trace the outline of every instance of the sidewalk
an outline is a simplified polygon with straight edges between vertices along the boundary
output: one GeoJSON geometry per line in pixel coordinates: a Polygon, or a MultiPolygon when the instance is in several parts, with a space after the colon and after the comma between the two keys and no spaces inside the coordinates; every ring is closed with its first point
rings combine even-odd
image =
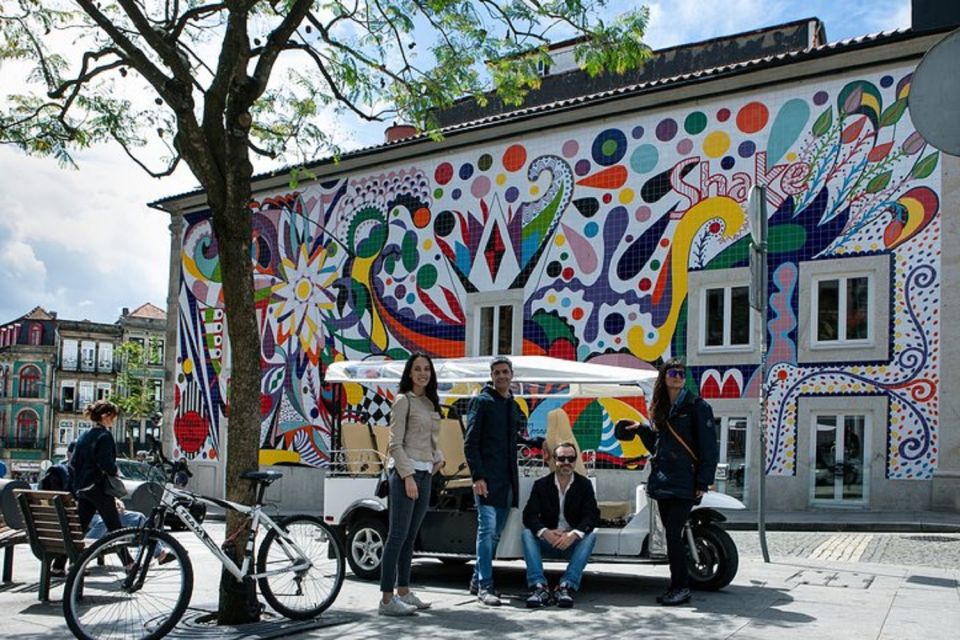
{"type": "MultiPolygon", "coordinates": [[[[947,512],[922,511],[882,512],[837,509],[795,512],[767,512],[766,517],[766,530],[793,531],[855,531],[878,532],[923,532],[960,533],[960,514],[947,512]]],[[[727,520],[725,527],[731,530],[757,530],[758,515],[756,511],[724,511],[727,520]]]]}
{"type": "MultiPolygon", "coordinates": [[[[960,625],[960,571],[834,561],[780,560],[766,565],[755,556],[742,555],[739,574],[730,586],[717,593],[696,593],[691,606],[670,609],[657,606],[654,598],[667,588],[667,567],[628,564],[589,565],[575,609],[528,610],[523,606],[526,589],[522,562],[496,563],[496,581],[509,599],[501,608],[483,608],[465,590],[473,566],[447,566],[431,560],[416,560],[413,585],[422,598],[434,602],[434,608],[407,620],[377,617],[378,584],[349,576],[331,612],[355,614],[356,622],[289,636],[299,638],[393,638],[522,639],[556,637],[584,639],[636,636],[644,638],[708,638],[741,640],[840,639],[849,640],[872,639],[897,640],[955,638],[960,625]]],[[[5,614],[0,625],[0,636],[20,640],[57,640],[70,636],[62,617],[60,586],[52,588],[50,605],[39,603],[35,597],[40,565],[23,545],[17,549],[13,584],[0,589],[0,606],[5,614]]],[[[191,553],[196,581],[192,603],[193,609],[214,609],[220,568],[190,535],[177,534],[191,553]]],[[[215,539],[222,537],[222,525],[211,523],[210,530],[215,539]]],[[[555,581],[558,572],[548,572],[555,581]]],[[[214,637],[203,633],[192,637],[214,637]]]]}

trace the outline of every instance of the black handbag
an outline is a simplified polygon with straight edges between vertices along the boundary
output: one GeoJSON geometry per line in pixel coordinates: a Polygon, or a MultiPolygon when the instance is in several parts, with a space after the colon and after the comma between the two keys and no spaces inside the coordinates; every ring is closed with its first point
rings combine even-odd
{"type": "Polygon", "coordinates": [[[127,490],[122,480],[116,476],[105,476],[104,493],[109,496],[116,498],[122,498],[127,496],[127,490]]]}

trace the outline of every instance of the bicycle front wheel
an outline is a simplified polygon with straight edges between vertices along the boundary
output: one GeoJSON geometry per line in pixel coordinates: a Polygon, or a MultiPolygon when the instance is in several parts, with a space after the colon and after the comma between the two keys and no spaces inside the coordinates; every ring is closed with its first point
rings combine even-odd
{"type": "Polygon", "coordinates": [[[193,583],[192,567],[187,553],[181,544],[169,534],[160,530],[122,529],[108,534],[88,547],[71,567],[64,589],[63,606],[65,618],[71,631],[81,640],[152,640],[164,637],[182,617],[190,601],[193,583]],[[124,564],[132,559],[136,565],[129,573],[124,564]]]}
{"type": "Polygon", "coordinates": [[[318,518],[304,515],[296,515],[285,518],[279,524],[285,534],[281,536],[277,530],[269,530],[260,549],[257,565],[257,574],[272,573],[258,578],[261,593],[273,609],[288,618],[299,620],[314,618],[330,606],[337,596],[343,583],[345,570],[343,551],[333,531],[318,518]]]}

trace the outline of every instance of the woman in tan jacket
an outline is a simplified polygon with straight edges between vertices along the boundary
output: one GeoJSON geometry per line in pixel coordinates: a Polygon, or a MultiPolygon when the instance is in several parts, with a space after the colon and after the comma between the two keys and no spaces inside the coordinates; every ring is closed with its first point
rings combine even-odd
{"type": "Polygon", "coordinates": [[[422,354],[413,354],[407,361],[399,385],[399,393],[391,409],[389,454],[391,458],[391,468],[388,475],[389,489],[389,531],[384,549],[381,570],[381,599],[378,610],[381,615],[402,616],[414,614],[417,609],[427,609],[431,604],[422,601],[410,591],[409,584],[414,542],[429,505],[431,477],[445,464],[439,446],[439,435],[441,414],[435,370],[431,358],[422,354]]]}

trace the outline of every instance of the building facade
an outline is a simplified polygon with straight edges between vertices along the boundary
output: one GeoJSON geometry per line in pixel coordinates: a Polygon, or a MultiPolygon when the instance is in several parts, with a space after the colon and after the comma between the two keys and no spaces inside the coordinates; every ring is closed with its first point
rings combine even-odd
{"type": "Polygon", "coordinates": [[[114,392],[114,382],[117,371],[115,354],[121,340],[121,328],[116,324],[97,323],[86,320],[60,320],[57,334],[57,361],[54,403],[54,421],[56,429],[51,455],[61,459],[66,453],[67,446],[94,425],[83,415],[84,408],[95,400],[109,398],[114,392]]]}
{"type": "MultiPolygon", "coordinates": [[[[941,215],[960,202],[957,159],[939,153],[914,130],[907,107],[913,73],[923,54],[947,33],[943,25],[931,31],[908,30],[824,45],[822,25],[813,20],[735,36],[670,52],[674,60],[711,60],[710,48],[741,53],[719,65],[668,71],[513,111],[479,112],[467,103],[447,124],[442,142],[416,137],[316,163],[316,182],[289,189],[283,176],[265,176],[255,182],[253,260],[262,337],[261,458],[324,466],[331,444],[332,395],[323,384],[324,366],[337,359],[402,358],[417,350],[441,357],[519,353],[631,366],[679,355],[687,360],[688,386],[710,400],[719,419],[721,455],[731,471],[718,488],[756,505],[755,481],[763,466],[771,509],[851,508],[874,509],[960,508],[960,438],[952,418],[960,407],[944,390],[956,375],[941,327],[952,328],[959,308],[941,295],[957,280],[958,230],[941,215]],[[769,211],[768,316],[760,319],[749,307],[749,231],[744,208],[752,185],[765,185],[769,211]],[[767,332],[767,376],[759,370],[761,331],[767,332]],[[771,398],[761,423],[758,398],[763,383],[771,398]],[[763,49],[774,41],[786,49],[763,49]]],[[[176,377],[172,390],[174,453],[215,467],[223,452],[230,359],[212,230],[201,193],[156,202],[172,213],[175,244],[170,315],[177,318],[176,377]]],[[[546,413],[559,407],[569,415],[579,444],[612,468],[644,452],[613,438],[613,422],[639,413],[626,399],[530,403],[531,436],[546,428],[546,413]]],[[[342,412],[357,419],[384,420],[393,390],[346,385],[342,412]]],[[[564,76],[556,86],[577,86],[577,76],[564,76]]]]}
{"type": "Polygon", "coordinates": [[[40,464],[47,456],[51,430],[51,386],[54,375],[56,323],[56,314],[38,307],[23,316],[0,327],[0,460],[6,469],[7,477],[35,479],[40,472],[40,464]]]}
{"type": "Polygon", "coordinates": [[[121,416],[121,427],[118,431],[118,447],[131,456],[138,451],[150,449],[151,439],[155,439],[159,443],[161,436],[164,381],[166,377],[164,364],[165,360],[167,332],[166,313],[154,305],[147,303],[131,311],[125,307],[119,321],[122,333],[122,342],[134,342],[142,348],[144,356],[143,366],[131,374],[145,381],[154,400],[154,407],[147,415],[139,416],[121,416]]]}

